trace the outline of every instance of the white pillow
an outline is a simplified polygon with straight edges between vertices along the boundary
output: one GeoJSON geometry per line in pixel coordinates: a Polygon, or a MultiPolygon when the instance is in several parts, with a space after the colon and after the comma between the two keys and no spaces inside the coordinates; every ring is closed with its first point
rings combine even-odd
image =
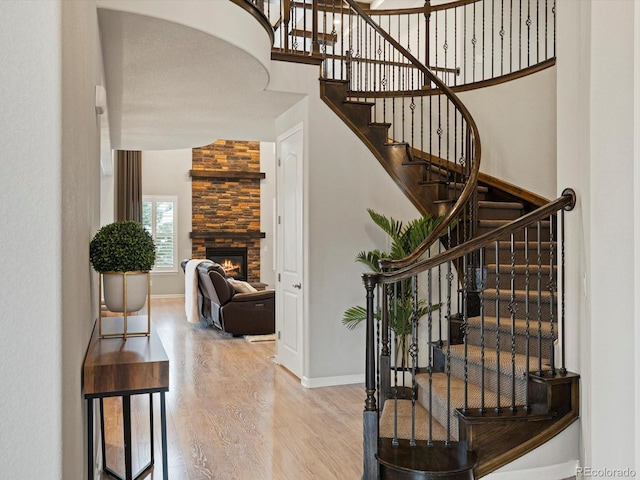
{"type": "Polygon", "coordinates": [[[231,284],[236,292],[243,293],[248,293],[257,292],[258,290],[256,289],[248,283],[243,281],[236,280],[232,278],[227,279],[231,284]]]}

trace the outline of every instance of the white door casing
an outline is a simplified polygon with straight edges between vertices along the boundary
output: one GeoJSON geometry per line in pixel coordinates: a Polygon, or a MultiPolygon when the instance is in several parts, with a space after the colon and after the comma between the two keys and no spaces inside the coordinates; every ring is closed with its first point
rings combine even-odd
{"type": "Polygon", "coordinates": [[[276,299],[277,362],[302,379],[304,354],[303,341],[303,308],[304,300],[303,269],[303,129],[301,123],[287,132],[278,137],[277,142],[277,268],[276,299]]]}

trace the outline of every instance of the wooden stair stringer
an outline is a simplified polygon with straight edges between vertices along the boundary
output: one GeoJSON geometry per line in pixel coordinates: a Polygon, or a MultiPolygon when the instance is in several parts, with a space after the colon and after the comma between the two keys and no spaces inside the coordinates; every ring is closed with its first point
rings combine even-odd
{"type": "Polygon", "coordinates": [[[468,447],[478,455],[479,461],[474,470],[475,478],[480,478],[508,464],[547,442],[567,428],[579,418],[579,375],[573,373],[559,374],[552,376],[529,376],[533,399],[532,412],[519,411],[511,414],[506,408],[500,415],[493,412],[481,414],[470,412],[464,413],[458,409],[460,441],[467,443],[468,447]]]}
{"type": "MultiPolygon", "coordinates": [[[[320,79],[320,95],[323,100],[347,125],[362,141],[378,160],[388,174],[422,215],[428,214],[434,216],[438,215],[436,191],[422,184],[422,170],[424,166],[419,162],[411,163],[410,146],[403,142],[388,142],[388,124],[378,124],[363,120],[363,115],[359,113],[354,114],[357,103],[347,100],[348,81],[320,79]]],[[[370,104],[362,102],[362,108],[367,107],[371,108],[370,104]]]]}

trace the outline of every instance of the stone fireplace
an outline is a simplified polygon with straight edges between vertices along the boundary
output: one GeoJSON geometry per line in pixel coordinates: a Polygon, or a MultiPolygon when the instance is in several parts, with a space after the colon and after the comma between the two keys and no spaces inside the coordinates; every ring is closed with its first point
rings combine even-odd
{"type": "Polygon", "coordinates": [[[245,266],[244,278],[236,278],[252,282],[260,282],[260,239],[266,236],[260,229],[260,180],[266,176],[260,170],[260,142],[218,140],[214,144],[192,149],[192,233],[192,258],[210,258],[209,254],[214,249],[221,251],[243,251],[245,266]]]}

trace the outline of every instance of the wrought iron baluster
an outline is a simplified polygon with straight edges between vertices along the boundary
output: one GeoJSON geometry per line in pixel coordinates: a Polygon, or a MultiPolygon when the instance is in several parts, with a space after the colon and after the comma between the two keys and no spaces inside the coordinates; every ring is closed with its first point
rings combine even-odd
{"type": "MultiPolygon", "coordinates": [[[[525,347],[525,374],[528,379],[531,367],[530,364],[530,297],[530,270],[529,247],[529,227],[524,227],[525,269],[525,347]]],[[[529,383],[528,380],[525,384],[525,411],[530,411],[531,407],[529,403],[529,383]]]]}
{"type": "MultiPolygon", "coordinates": [[[[549,293],[550,333],[553,342],[555,330],[555,323],[556,319],[555,314],[555,304],[554,299],[557,289],[554,272],[555,253],[554,242],[554,222],[555,218],[552,214],[549,219],[550,227],[550,241],[549,250],[550,254],[549,265],[550,266],[548,288],[549,293]]],[[[555,350],[552,342],[550,354],[550,366],[552,375],[556,375],[555,354],[555,350]]]]}
{"type": "Polygon", "coordinates": [[[485,323],[484,300],[484,291],[486,286],[488,273],[485,266],[485,251],[483,247],[479,251],[479,279],[476,275],[476,287],[478,291],[479,297],[480,329],[480,385],[481,395],[479,413],[485,413],[485,365],[486,361],[485,356],[485,323]]]}
{"type": "Polygon", "coordinates": [[[511,401],[510,412],[516,412],[516,353],[515,322],[517,310],[517,306],[515,294],[515,240],[514,235],[512,232],[510,239],[511,272],[510,273],[510,295],[511,295],[509,307],[511,328],[511,382],[511,401]]]}
{"type": "Polygon", "coordinates": [[[425,58],[424,63],[427,67],[431,67],[430,62],[430,39],[431,25],[430,27],[432,11],[431,10],[431,0],[425,0],[423,9],[425,18],[425,58]]]}
{"type": "Polygon", "coordinates": [[[540,3],[539,5],[540,0],[536,0],[536,63],[539,63],[541,61],[540,58],[540,3]]]}
{"type": "Polygon", "coordinates": [[[522,67],[522,1],[524,0],[520,0],[519,7],[519,38],[518,43],[519,41],[519,67],[517,68],[521,69],[522,67]]]}
{"type": "Polygon", "coordinates": [[[463,411],[465,414],[469,412],[468,399],[469,367],[468,348],[468,339],[467,335],[468,329],[468,302],[469,300],[468,293],[471,275],[472,265],[469,265],[468,256],[464,255],[462,260],[463,262],[463,269],[462,294],[463,300],[462,307],[462,328],[463,340],[464,374],[463,378],[464,382],[464,392],[463,411]]]}
{"type": "Polygon", "coordinates": [[[566,351],[565,344],[565,294],[566,290],[565,265],[565,236],[566,232],[565,227],[565,211],[564,209],[560,211],[561,225],[561,289],[562,293],[561,302],[561,324],[559,328],[559,335],[561,330],[561,372],[563,375],[567,374],[565,352],[566,351]]]}
{"type": "Polygon", "coordinates": [[[512,72],[514,71],[513,64],[513,0],[510,0],[510,4],[509,13],[510,17],[509,22],[509,27],[510,31],[509,36],[509,53],[510,51],[509,71],[512,72]]]}
{"type": "Polygon", "coordinates": [[[402,372],[402,386],[404,386],[404,374],[402,370],[404,359],[402,353],[404,345],[404,339],[398,333],[397,325],[398,319],[397,303],[398,301],[398,282],[393,283],[393,292],[391,304],[391,318],[389,324],[391,330],[390,334],[393,340],[394,346],[394,357],[393,361],[394,367],[394,384],[393,388],[394,396],[394,432],[392,442],[394,446],[399,446],[398,435],[398,409],[399,389],[398,370],[402,372]],[[398,359],[400,356],[400,365],[398,365],[398,359]]]}
{"type": "Polygon", "coordinates": [[[498,413],[502,412],[501,399],[500,356],[500,282],[500,275],[499,266],[500,264],[499,241],[495,241],[495,260],[496,264],[495,268],[496,276],[496,298],[495,302],[496,318],[496,403],[495,412],[498,413]]]}
{"type": "Polygon", "coordinates": [[[495,76],[495,19],[496,15],[495,14],[495,0],[491,0],[491,77],[494,78],[495,76]]]}
{"type": "Polygon", "coordinates": [[[482,57],[482,69],[481,80],[485,80],[485,70],[486,58],[485,54],[486,40],[485,30],[486,18],[486,3],[483,2],[482,5],[482,57]]]}
{"type": "Polygon", "coordinates": [[[527,66],[531,65],[530,55],[531,45],[531,4],[530,0],[527,0],[527,18],[526,22],[527,30],[527,66]]]}
{"type": "MultiPolygon", "coordinates": [[[[428,380],[428,403],[429,407],[428,426],[428,433],[427,444],[432,447],[433,444],[433,416],[430,412],[433,412],[433,376],[434,364],[433,351],[434,347],[433,334],[433,295],[432,272],[431,268],[427,273],[428,308],[427,328],[428,342],[428,360],[427,364],[428,380]]],[[[439,296],[439,302],[441,299],[439,296]]]]}
{"type": "Polygon", "coordinates": [[[472,24],[473,34],[471,42],[472,44],[472,82],[476,82],[476,74],[475,76],[476,68],[476,45],[477,41],[476,32],[476,4],[474,1],[473,6],[473,17],[472,24]]]}
{"type": "Polygon", "coordinates": [[[537,374],[542,376],[542,300],[542,261],[541,238],[541,223],[539,220],[537,223],[537,331],[538,353],[538,365],[537,374]]]}
{"type": "Polygon", "coordinates": [[[464,78],[463,80],[466,84],[468,80],[467,55],[467,21],[468,13],[467,15],[468,3],[463,8],[463,60],[462,65],[464,74],[464,78]]]}
{"type": "MultiPolygon", "coordinates": [[[[447,393],[446,397],[447,401],[447,409],[446,436],[445,445],[449,445],[451,442],[451,364],[451,338],[448,336],[445,358],[445,369],[447,384],[447,393]]],[[[451,262],[447,262],[447,316],[447,333],[452,331],[451,317],[452,315],[452,303],[451,301],[453,276],[451,262]]],[[[448,237],[448,248],[451,249],[451,228],[449,225],[447,239],[448,237]]]]}
{"type": "MultiPolygon", "coordinates": [[[[458,25],[457,12],[458,14],[458,8],[455,8],[454,11],[454,69],[458,69],[458,61],[457,57],[458,53],[458,35],[457,31],[458,25]]],[[[448,82],[448,85],[452,85],[450,84],[453,83],[453,85],[457,85],[457,76],[455,73],[453,76],[453,82],[448,82]]]]}
{"type": "Polygon", "coordinates": [[[444,17],[444,42],[442,48],[443,48],[444,62],[444,68],[446,69],[448,66],[448,17],[447,12],[445,12],[444,17]]]}
{"type": "Polygon", "coordinates": [[[411,398],[412,406],[411,435],[410,446],[415,447],[416,445],[415,429],[416,425],[416,374],[418,362],[418,332],[418,323],[420,319],[418,315],[418,277],[416,275],[412,277],[412,283],[411,283],[413,303],[412,307],[411,330],[411,344],[409,348],[409,354],[411,358],[411,398]]]}
{"type": "Polygon", "coordinates": [[[501,53],[500,64],[500,74],[504,76],[504,38],[505,34],[504,21],[504,0],[501,0],[501,26],[499,34],[501,39],[501,44],[500,49],[501,53]]]}

